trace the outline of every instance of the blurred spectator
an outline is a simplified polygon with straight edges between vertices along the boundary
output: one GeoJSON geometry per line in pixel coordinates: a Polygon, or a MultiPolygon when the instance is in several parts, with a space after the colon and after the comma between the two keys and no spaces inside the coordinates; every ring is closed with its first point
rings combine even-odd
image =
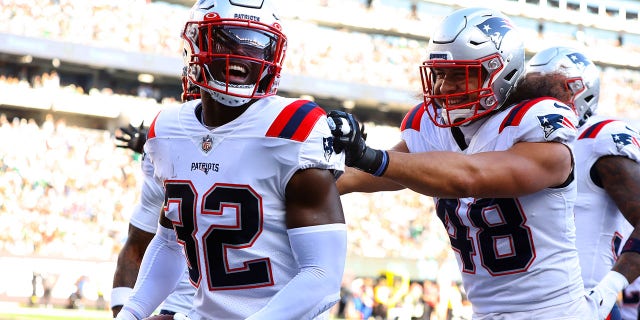
{"type": "Polygon", "coordinates": [[[439,291],[437,283],[433,281],[429,280],[425,280],[423,283],[423,294],[422,298],[424,306],[424,312],[421,320],[430,320],[433,313],[434,313],[435,309],[439,302],[439,291]]]}

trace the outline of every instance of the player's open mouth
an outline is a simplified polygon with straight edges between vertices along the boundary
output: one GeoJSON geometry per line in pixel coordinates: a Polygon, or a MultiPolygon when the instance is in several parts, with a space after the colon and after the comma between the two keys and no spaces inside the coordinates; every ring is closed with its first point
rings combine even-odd
{"type": "Polygon", "coordinates": [[[462,104],[467,100],[465,99],[448,99],[447,103],[449,106],[453,106],[462,104]]]}
{"type": "Polygon", "coordinates": [[[242,65],[236,64],[231,64],[229,67],[229,82],[238,83],[245,83],[246,80],[249,74],[248,69],[247,67],[242,65]]]}

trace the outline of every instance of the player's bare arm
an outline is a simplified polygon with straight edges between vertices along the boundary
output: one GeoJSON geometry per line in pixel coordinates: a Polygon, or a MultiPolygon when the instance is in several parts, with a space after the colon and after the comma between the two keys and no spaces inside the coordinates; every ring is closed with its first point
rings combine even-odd
{"type": "Polygon", "coordinates": [[[466,155],[455,152],[432,152],[408,154],[389,151],[389,164],[384,176],[399,182],[415,191],[423,194],[445,198],[474,197],[510,197],[528,194],[550,187],[561,185],[570,177],[573,163],[571,153],[568,147],[560,143],[536,143],[522,142],[514,145],[511,149],[504,151],[488,152],[466,155]]]}
{"type": "Polygon", "coordinates": [[[293,175],[288,184],[286,190],[287,220],[286,222],[289,229],[308,226],[337,223],[345,223],[342,207],[333,174],[329,170],[313,169],[299,170],[295,175],[293,175]]]}
{"type": "MultiPolygon", "coordinates": [[[[630,236],[632,238],[640,239],[640,201],[637,197],[640,192],[640,165],[636,162],[623,156],[607,156],[601,158],[597,161],[592,169],[599,179],[603,187],[609,196],[613,199],[620,211],[630,223],[634,226],[634,230],[630,236]]],[[[621,255],[612,269],[624,275],[631,284],[640,274],[640,254],[636,252],[628,252],[621,255]]]]}
{"type": "MultiPolygon", "coordinates": [[[[133,288],[135,284],[142,258],[147,247],[154,235],[151,233],[146,232],[130,224],[129,227],[127,239],[120,253],[119,254],[114,275],[113,288],[124,287],[133,288]]],[[[120,311],[122,305],[117,305],[112,308],[114,318],[120,311]]]]}

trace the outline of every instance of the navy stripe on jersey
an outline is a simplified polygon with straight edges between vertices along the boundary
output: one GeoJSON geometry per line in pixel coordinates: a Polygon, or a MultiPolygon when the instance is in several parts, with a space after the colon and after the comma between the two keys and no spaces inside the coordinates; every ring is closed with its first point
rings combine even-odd
{"type": "Polygon", "coordinates": [[[584,130],[582,134],[578,137],[578,139],[595,138],[597,135],[605,125],[616,120],[605,120],[597,123],[591,126],[584,130]]]}
{"type": "Polygon", "coordinates": [[[510,109],[508,114],[503,121],[499,129],[500,134],[507,126],[518,126],[526,113],[530,108],[538,102],[545,99],[549,99],[548,97],[539,98],[530,100],[526,100],[518,104],[510,109]]]}
{"type": "Polygon", "coordinates": [[[404,118],[401,125],[401,131],[404,131],[406,129],[412,129],[417,131],[421,131],[420,130],[421,119],[425,111],[424,106],[424,102],[416,106],[407,113],[404,118]]]}
{"type": "Polygon", "coordinates": [[[317,104],[311,101],[303,100],[297,100],[283,109],[276,119],[274,121],[265,135],[269,137],[276,137],[300,141],[304,141],[308,136],[318,120],[321,116],[327,114],[317,104]]]}

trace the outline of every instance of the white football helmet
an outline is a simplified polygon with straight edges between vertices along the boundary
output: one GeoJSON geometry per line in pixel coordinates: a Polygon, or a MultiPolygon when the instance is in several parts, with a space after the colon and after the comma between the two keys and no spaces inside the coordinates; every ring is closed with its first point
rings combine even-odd
{"type": "Polygon", "coordinates": [[[183,86],[189,87],[190,83],[200,87],[211,95],[213,99],[227,106],[234,107],[244,105],[252,99],[262,98],[276,94],[286,48],[287,40],[281,29],[281,24],[271,5],[271,0],[199,0],[193,6],[182,34],[184,42],[183,51],[186,79],[183,79],[183,86]]]}
{"type": "Polygon", "coordinates": [[[579,118],[579,125],[583,124],[587,118],[596,113],[598,105],[600,86],[599,70],[592,61],[579,51],[573,48],[557,46],[545,49],[534,55],[528,62],[526,72],[531,73],[535,72],[542,74],[556,72],[560,72],[566,76],[566,82],[567,88],[571,93],[570,101],[565,101],[569,106],[573,107],[579,118]]]}
{"type": "Polygon", "coordinates": [[[496,10],[484,8],[464,8],[456,11],[445,17],[431,37],[427,50],[427,59],[420,67],[426,111],[437,126],[446,127],[465,125],[495,110],[500,109],[520,76],[524,73],[525,61],[525,53],[523,41],[517,29],[508,17],[496,10]],[[443,91],[445,81],[449,90],[443,91]],[[457,81],[452,81],[451,76],[457,81]]]}

